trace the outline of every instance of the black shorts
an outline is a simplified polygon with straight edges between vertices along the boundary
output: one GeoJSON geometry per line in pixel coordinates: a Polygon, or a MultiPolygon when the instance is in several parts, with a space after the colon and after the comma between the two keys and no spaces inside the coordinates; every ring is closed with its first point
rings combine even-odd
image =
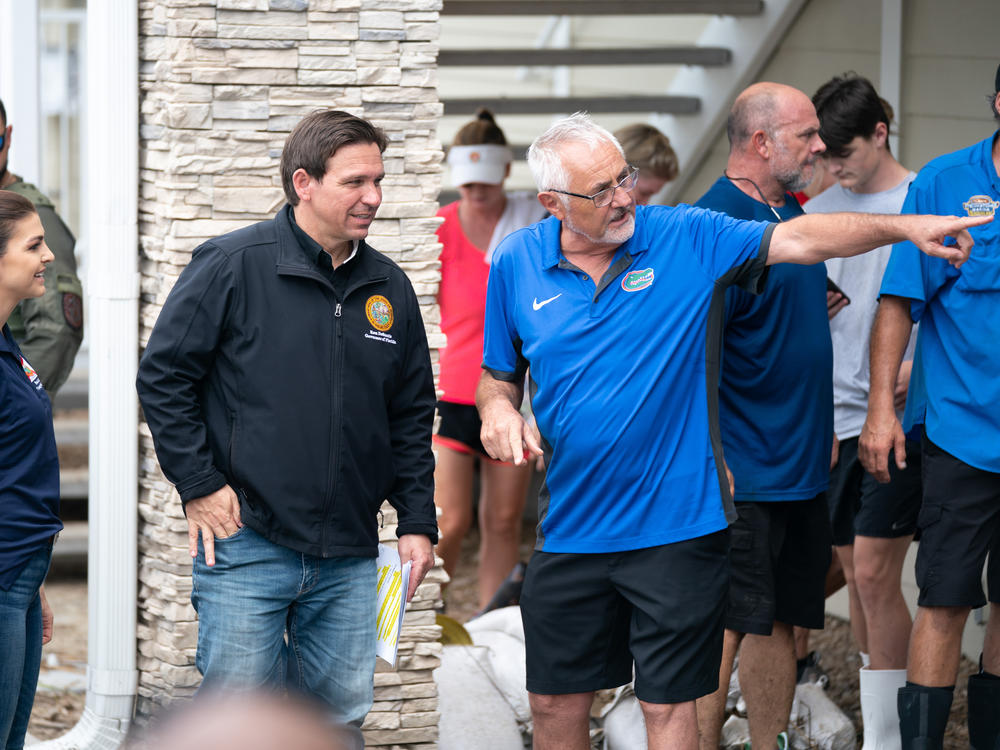
{"type": "Polygon", "coordinates": [[[797,501],[755,502],[736,502],[738,517],[731,527],[731,561],[732,571],[726,627],[736,632],[769,635],[775,621],[806,628],[822,629],[824,624],[825,580],[831,560],[831,534],[825,492],[812,499],[797,501]]]}
{"type": "Polygon", "coordinates": [[[906,441],[906,469],[900,471],[896,466],[893,452],[889,456],[890,483],[882,484],[864,469],[858,458],[858,437],[840,441],[838,462],[831,472],[828,499],[834,546],[853,545],[855,535],[878,538],[895,538],[913,535],[916,529],[916,522],[921,500],[921,458],[919,441],[906,441]]]}
{"type": "Polygon", "coordinates": [[[924,496],[918,520],[921,537],[916,563],[916,579],[919,589],[918,605],[925,606],[979,607],[985,605],[987,600],[982,588],[982,573],[988,554],[987,580],[990,602],[1000,603],[1000,474],[972,467],[932,443],[925,434],[923,438],[923,476],[924,496]]]}
{"type": "Polygon", "coordinates": [[[716,691],[718,683],[723,637],[723,618],[729,574],[727,529],[713,534],[671,544],[624,552],[584,554],[534,552],[528,565],[520,602],[525,635],[528,691],[538,694],[569,694],[613,688],[630,682],[635,667],[635,693],[641,700],[653,703],[684,703],[716,691]]]}
{"type": "Polygon", "coordinates": [[[440,419],[438,431],[434,437],[435,442],[462,453],[473,454],[483,457],[488,457],[480,438],[480,433],[482,425],[477,408],[473,405],[455,403],[439,400],[437,406],[440,419]]]}

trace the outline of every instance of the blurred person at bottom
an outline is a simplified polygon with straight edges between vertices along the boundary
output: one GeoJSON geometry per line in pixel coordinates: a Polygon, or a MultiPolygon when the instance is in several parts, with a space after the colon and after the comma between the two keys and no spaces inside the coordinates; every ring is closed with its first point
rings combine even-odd
{"type": "Polygon", "coordinates": [[[639,173],[633,193],[636,205],[648,205],[651,201],[668,183],[677,177],[679,170],[678,159],[668,137],[653,126],[643,123],[635,123],[617,130],[614,134],[623,148],[627,162],[638,169],[639,173]]]}
{"type": "Polygon", "coordinates": [[[195,747],[210,747],[214,750],[350,750],[350,737],[344,729],[331,721],[328,714],[321,705],[299,696],[289,697],[263,692],[237,694],[217,692],[195,701],[169,707],[165,714],[151,722],[148,728],[130,739],[127,747],[131,750],[188,750],[195,747]]]}
{"type": "Polygon", "coordinates": [[[435,474],[435,503],[441,510],[438,552],[450,577],[455,573],[462,541],[471,526],[473,515],[472,499],[475,469],[479,464],[480,480],[479,524],[480,530],[478,608],[484,608],[517,562],[521,523],[531,467],[496,461],[487,456],[480,440],[481,423],[475,407],[475,392],[481,372],[486,291],[492,251],[508,233],[541,219],[547,214],[533,193],[505,193],[503,183],[509,175],[512,156],[504,134],[488,110],[483,109],[457,132],[448,156],[453,184],[458,188],[461,199],[441,208],[437,215],[445,219],[436,233],[442,244],[440,289],[441,327],[447,338],[447,347],[441,351],[440,384],[443,395],[437,406],[441,419],[435,442],[438,452],[435,474]]]}
{"type": "Polygon", "coordinates": [[[63,526],[58,517],[59,493],[59,470],[50,401],[37,374],[22,354],[6,323],[18,302],[39,297],[45,293],[44,272],[54,256],[45,244],[43,227],[31,200],[9,191],[0,191],[0,410],[0,563],[0,749],[15,750],[22,748],[34,699],[43,644],[51,640],[53,617],[41,588],[49,567],[54,537],[63,526]]]}

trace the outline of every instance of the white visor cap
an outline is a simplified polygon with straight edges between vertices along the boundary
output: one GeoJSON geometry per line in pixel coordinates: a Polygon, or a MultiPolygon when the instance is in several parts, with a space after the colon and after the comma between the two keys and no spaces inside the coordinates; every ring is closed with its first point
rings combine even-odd
{"type": "Polygon", "coordinates": [[[501,185],[506,176],[507,168],[513,157],[512,151],[506,146],[490,144],[451,146],[446,160],[451,169],[451,182],[456,187],[472,183],[501,185]]]}

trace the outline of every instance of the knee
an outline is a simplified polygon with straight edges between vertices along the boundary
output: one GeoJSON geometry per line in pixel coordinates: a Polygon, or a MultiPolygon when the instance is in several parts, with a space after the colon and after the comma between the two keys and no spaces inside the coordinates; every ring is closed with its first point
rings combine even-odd
{"type": "Polygon", "coordinates": [[[916,627],[918,632],[924,631],[933,636],[941,636],[945,637],[952,636],[956,633],[960,636],[971,609],[967,607],[926,606],[918,608],[916,627]]]}
{"type": "Polygon", "coordinates": [[[894,576],[890,566],[886,561],[876,557],[868,557],[856,560],[854,573],[856,585],[860,595],[866,598],[883,598],[893,593],[893,588],[899,590],[899,580],[898,575],[894,576]]]}
{"type": "Polygon", "coordinates": [[[491,508],[489,512],[482,515],[482,530],[493,537],[516,538],[520,536],[521,514],[517,508],[505,508],[499,509],[491,508]]]}
{"type": "Polygon", "coordinates": [[[593,698],[592,694],[573,694],[549,695],[530,693],[529,700],[532,713],[535,720],[557,719],[561,720],[586,719],[589,715],[590,708],[593,698]]]}
{"type": "Polygon", "coordinates": [[[697,724],[696,703],[692,701],[681,703],[651,703],[639,700],[644,719],[648,727],[657,727],[662,728],[671,726],[678,727],[685,726],[696,729],[697,724]]]}
{"type": "Polygon", "coordinates": [[[438,518],[438,523],[442,538],[446,536],[451,540],[463,537],[468,530],[471,524],[471,510],[457,506],[442,508],[441,512],[438,518]]]}

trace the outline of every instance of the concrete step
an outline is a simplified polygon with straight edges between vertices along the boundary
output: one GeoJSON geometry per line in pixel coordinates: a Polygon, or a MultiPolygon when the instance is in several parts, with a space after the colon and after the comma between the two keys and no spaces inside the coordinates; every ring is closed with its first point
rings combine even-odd
{"type": "Polygon", "coordinates": [[[89,421],[87,417],[75,416],[69,417],[56,414],[53,420],[56,441],[58,445],[87,445],[89,438],[89,421]]]}
{"type": "Polygon", "coordinates": [[[89,490],[89,470],[84,466],[83,468],[60,468],[60,496],[61,502],[76,501],[87,501],[89,490]]]}
{"type": "Polygon", "coordinates": [[[86,409],[88,405],[88,380],[86,371],[79,372],[75,369],[53,399],[53,409],[58,410],[69,410],[86,409]]]}
{"type": "Polygon", "coordinates": [[[71,521],[65,523],[53,548],[53,556],[58,559],[85,558],[87,554],[88,536],[88,523],[84,521],[71,521]]]}

